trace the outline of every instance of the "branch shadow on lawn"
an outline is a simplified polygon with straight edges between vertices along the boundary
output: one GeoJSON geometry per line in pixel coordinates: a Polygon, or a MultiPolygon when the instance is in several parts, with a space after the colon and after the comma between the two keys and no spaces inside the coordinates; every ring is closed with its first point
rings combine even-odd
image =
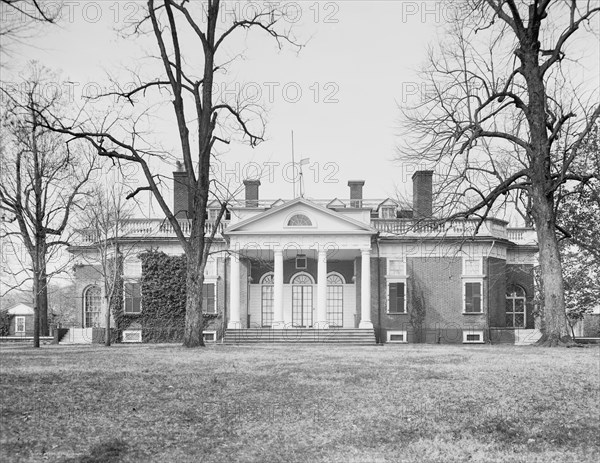
{"type": "Polygon", "coordinates": [[[95,445],[91,448],[88,454],[76,458],[64,460],[63,463],[119,463],[128,451],[129,447],[127,443],[123,440],[118,438],[113,438],[95,445]]]}

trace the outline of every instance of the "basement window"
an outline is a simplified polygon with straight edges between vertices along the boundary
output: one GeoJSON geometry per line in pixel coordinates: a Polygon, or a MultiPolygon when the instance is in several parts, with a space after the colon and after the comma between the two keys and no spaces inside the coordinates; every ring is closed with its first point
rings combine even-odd
{"type": "Polygon", "coordinates": [[[387,342],[390,343],[407,343],[407,332],[405,331],[388,331],[387,334],[387,342]]]}
{"type": "Polygon", "coordinates": [[[142,330],[140,329],[129,329],[123,331],[122,340],[123,343],[141,343],[142,341],[142,330]]]}
{"type": "Polygon", "coordinates": [[[204,342],[216,342],[217,338],[216,333],[216,331],[203,331],[203,338],[204,342]]]}
{"type": "Polygon", "coordinates": [[[463,343],[477,343],[479,344],[484,343],[484,339],[483,330],[478,331],[470,330],[467,330],[463,331],[463,343]]]}

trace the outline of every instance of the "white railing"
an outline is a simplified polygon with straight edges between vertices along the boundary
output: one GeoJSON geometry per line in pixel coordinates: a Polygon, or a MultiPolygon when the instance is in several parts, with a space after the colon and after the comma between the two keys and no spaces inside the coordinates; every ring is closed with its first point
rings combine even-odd
{"type": "Polygon", "coordinates": [[[372,219],[371,224],[373,228],[385,234],[413,237],[462,237],[469,238],[474,236],[507,239],[521,245],[534,245],[538,242],[535,230],[528,228],[508,228],[505,221],[491,218],[485,220],[480,224],[480,220],[472,219],[447,221],[447,222],[406,219],[372,219]]]}
{"type": "Polygon", "coordinates": [[[518,244],[529,244],[533,245],[537,244],[537,235],[534,229],[528,228],[518,227],[507,229],[507,238],[512,241],[518,244]]]}
{"type": "Polygon", "coordinates": [[[372,219],[371,223],[374,228],[381,232],[389,234],[408,236],[438,236],[442,237],[446,236],[457,237],[490,236],[497,238],[507,238],[505,222],[494,219],[487,219],[480,224],[480,221],[475,219],[446,221],[415,220],[411,219],[372,219]]]}
{"type": "MultiPolygon", "coordinates": [[[[174,238],[176,235],[172,224],[167,219],[129,219],[122,224],[118,234],[118,238],[174,238]]],[[[82,230],[77,233],[76,243],[80,245],[90,245],[101,240],[102,238],[99,233],[93,230],[82,230]]],[[[184,219],[179,219],[178,223],[184,235],[188,237],[191,232],[191,221],[184,219]]],[[[210,236],[216,225],[214,222],[205,222],[204,232],[206,236],[210,236]]],[[[222,221],[218,226],[215,236],[220,238],[224,229],[224,224],[222,221]]],[[[106,238],[113,238],[115,234],[109,234],[106,238]]]]}

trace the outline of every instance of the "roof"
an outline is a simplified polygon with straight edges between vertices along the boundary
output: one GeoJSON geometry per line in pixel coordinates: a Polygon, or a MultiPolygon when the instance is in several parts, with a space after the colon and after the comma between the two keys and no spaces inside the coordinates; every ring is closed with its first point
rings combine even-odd
{"type": "Polygon", "coordinates": [[[325,216],[333,217],[338,221],[344,223],[348,226],[352,226],[355,233],[377,234],[377,230],[373,229],[370,225],[358,221],[343,214],[334,211],[304,198],[297,198],[282,205],[272,208],[227,227],[223,233],[227,235],[239,232],[249,225],[264,220],[269,217],[276,215],[282,214],[282,211],[291,209],[297,205],[304,206],[325,216]]]}
{"type": "Polygon", "coordinates": [[[26,304],[20,303],[13,306],[7,310],[8,314],[11,315],[33,315],[34,313],[34,309],[30,306],[26,304]]]}

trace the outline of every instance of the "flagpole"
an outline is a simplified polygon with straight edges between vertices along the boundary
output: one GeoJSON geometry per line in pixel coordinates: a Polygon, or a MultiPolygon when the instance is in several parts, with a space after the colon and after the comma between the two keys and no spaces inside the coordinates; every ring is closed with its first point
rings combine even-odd
{"type": "Polygon", "coordinates": [[[296,192],[295,188],[296,176],[295,166],[294,155],[294,133],[292,129],[291,134],[291,152],[292,156],[293,174],[293,195],[292,199],[296,199],[296,192]]]}

